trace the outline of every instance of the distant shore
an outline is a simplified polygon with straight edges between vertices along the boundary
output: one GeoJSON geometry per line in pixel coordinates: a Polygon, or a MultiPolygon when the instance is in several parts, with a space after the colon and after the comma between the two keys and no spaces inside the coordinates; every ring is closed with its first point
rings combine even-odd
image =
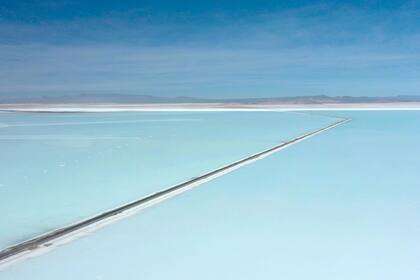
{"type": "Polygon", "coordinates": [[[311,104],[272,103],[268,104],[220,103],[173,103],[141,104],[111,104],[107,103],[83,104],[47,104],[31,103],[9,104],[0,104],[0,111],[25,112],[129,112],[152,111],[301,111],[324,110],[420,110],[420,102],[388,102],[386,103],[333,103],[311,104]]]}

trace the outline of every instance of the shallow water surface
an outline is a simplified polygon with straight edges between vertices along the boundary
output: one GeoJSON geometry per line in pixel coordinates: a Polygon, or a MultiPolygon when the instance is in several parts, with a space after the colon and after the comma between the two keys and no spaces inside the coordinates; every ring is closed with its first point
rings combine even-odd
{"type": "Polygon", "coordinates": [[[143,112],[139,113],[6,113],[0,114],[0,146],[1,150],[0,173],[0,212],[8,214],[0,216],[0,248],[88,217],[184,181],[307,132],[332,123],[334,119],[297,113],[265,112],[143,112]]]}
{"type": "Polygon", "coordinates": [[[56,249],[47,254],[19,264],[3,272],[3,279],[236,279],[375,279],[418,279],[420,275],[418,263],[420,256],[420,175],[418,171],[420,164],[420,112],[343,112],[339,114],[352,117],[353,121],[312,138],[158,205],[86,237],[56,249]]]}

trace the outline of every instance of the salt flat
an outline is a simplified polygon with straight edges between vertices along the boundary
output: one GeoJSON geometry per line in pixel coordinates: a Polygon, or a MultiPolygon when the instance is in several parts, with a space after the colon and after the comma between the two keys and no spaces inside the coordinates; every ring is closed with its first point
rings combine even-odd
{"type": "Polygon", "coordinates": [[[0,104],[0,111],[25,112],[162,112],[175,111],[173,112],[198,111],[216,111],[220,112],[227,111],[316,111],[334,111],[347,110],[352,111],[365,110],[420,110],[420,102],[397,102],[377,103],[371,102],[369,103],[321,103],[317,104],[281,103],[177,103],[135,104],[111,104],[107,103],[103,104],[73,104],[69,103],[59,104],[37,104],[31,103],[9,104],[0,104]]]}
{"type": "Polygon", "coordinates": [[[376,279],[415,278],[420,275],[418,267],[420,224],[418,200],[420,196],[418,167],[420,163],[420,149],[418,145],[420,116],[418,112],[340,112],[336,114],[352,117],[352,122],[322,134],[216,180],[95,233],[34,259],[21,263],[2,272],[2,279],[113,279],[166,279],[170,278],[199,279],[279,279],[376,279]]]}
{"type": "Polygon", "coordinates": [[[4,248],[10,245],[89,217],[200,175],[231,162],[281,143],[303,133],[333,122],[329,117],[290,113],[268,112],[143,112],[139,113],[84,113],[63,114],[5,113],[1,115],[0,144],[2,151],[0,197],[0,211],[10,214],[1,216],[0,223],[6,230],[0,231],[0,247],[4,248]]]}

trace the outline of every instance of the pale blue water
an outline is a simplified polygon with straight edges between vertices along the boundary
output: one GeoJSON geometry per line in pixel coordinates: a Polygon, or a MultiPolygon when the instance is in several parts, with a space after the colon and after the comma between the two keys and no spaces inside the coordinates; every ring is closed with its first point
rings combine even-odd
{"type": "Polygon", "coordinates": [[[203,112],[197,113],[189,112],[163,113],[100,113],[53,114],[5,113],[0,114],[0,214],[0,248],[85,218],[181,182],[289,139],[332,122],[331,118],[294,113],[254,112],[203,112]]]}
{"type": "Polygon", "coordinates": [[[3,272],[2,279],[237,279],[319,279],[326,280],[367,279],[420,279],[420,172],[420,112],[343,112],[342,115],[351,116],[353,121],[293,146],[265,159],[245,167],[118,223],[103,229],[88,237],[68,244],[49,253],[17,265],[3,272]]]}

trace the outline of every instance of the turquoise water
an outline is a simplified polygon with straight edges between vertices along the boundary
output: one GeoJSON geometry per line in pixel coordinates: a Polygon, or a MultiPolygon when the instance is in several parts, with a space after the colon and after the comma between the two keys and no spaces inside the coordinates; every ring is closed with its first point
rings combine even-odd
{"type": "Polygon", "coordinates": [[[344,112],[339,114],[352,117],[353,121],[300,143],[165,202],[86,237],[56,249],[49,253],[14,266],[3,272],[2,279],[254,279],[359,279],[420,279],[420,237],[420,144],[420,112],[344,112]]]}
{"type": "Polygon", "coordinates": [[[294,113],[256,112],[198,112],[158,113],[88,113],[54,114],[0,113],[0,146],[1,150],[0,173],[0,212],[4,214],[0,218],[0,248],[4,247],[90,216],[181,182],[289,139],[332,122],[331,118],[294,113]]]}

